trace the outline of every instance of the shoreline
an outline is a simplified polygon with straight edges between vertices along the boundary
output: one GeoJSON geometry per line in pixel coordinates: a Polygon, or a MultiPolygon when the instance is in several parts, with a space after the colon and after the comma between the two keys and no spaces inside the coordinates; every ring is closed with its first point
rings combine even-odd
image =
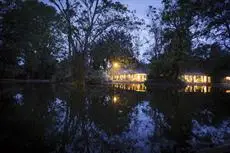
{"type": "Polygon", "coordinates": [[[55,83],[53,81],[49,80],[34,79],[25,80],[23,79],[0,79],[0,83],[55,83]]]}
{"type": "MultiPolygon", "coordinates": [[[[154,87],[163,86],[167,86],[171,87],[173,86],[177,87],[186,86],[210,86],[217,87],[230,88],[230,84],[228,83],[207,83],[209,84],[203,83],[187,83],[183,84],[176,82],[165,81],[155,82],[136,82],[118,81],[114,82],[108,81],[104,81],[98,84],[98,83],[93,84],[89,83],[88,85],[102,85],[119,84],[144,84],[148,86],[156,86],[154,87]]],[[[61,84],[72,84],[72,83],[67,81],[65,82],[61,82],[49,80],[39,79],[31,79],[27,80],[21,79],[0,79],[0,83],[44,83],[61,84]]]]}

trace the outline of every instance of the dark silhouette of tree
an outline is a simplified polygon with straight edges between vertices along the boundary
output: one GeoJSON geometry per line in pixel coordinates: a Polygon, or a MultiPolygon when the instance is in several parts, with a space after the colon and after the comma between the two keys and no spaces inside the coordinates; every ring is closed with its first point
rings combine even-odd
{"type": "MultiPolygon", "coordinates": [[[[3,65],[2,72],[6,72],[8,67],[11,72],[15,71],[13,67],[19,67],[19,66],[23,69],[24,75],[30,78],[35,78],[50,79],[52,75],[55,71],[56,61],[59,54],[64,48],[61,33],[58,27],[59,25],[58,21],[59,17],[54,8],[45,4],[41,2],[35,1],[21,1],[16,3],[14,8],[10,9],[6,8],[6,12],[2,16],[2,34],[1,57],[1,61],[3,65]],[[13,68],[9,68],[10,64],[13,68]]],[[[15,76],[15,75],[7,73],[1,77],[11,77],[7,75],[15,76]]],[[[10,7],[11,5],[7,6],[10,7]]]]}
{"type": "Polygon", "coordinates": [[[100,37],[103,36],[112,29],[123,29],[130,30],[137,28],[137,24],[138,25],[142,23],[138,22],[132,12],[129,11],[124,5],[119,2],[114,2],[110,0],[79,0],[75,1],[65,0],[51,0],[52,3],[58,8],[66,22],[67,22],[68,30],[69,54],[72,58],[72,75],[74,79],[80,80],[84,79],[87,70],[89,66],[90,53],[91,49],[100,37]]]}
{"type": "Polygon", "coordinates": [[[108,67],[108,63],[119,62],[122,67],[126,67],[131,65],[136,62],[137,55],[136,54],[134,46],[132,42],[133,38],[130,34],[124,31],[110,30],[105,36],[100,38],[94,46],[92,47],[91,56],[92,61],[91,62],[93,69],[107,69],[108,67]]]}
{"type": "Polygon", "coordinates": [[[226,1],[214,1],[210,0],[206,1],[202,1],[164,0],[163,3],[163,10],[159,11],[152,7],[149,7],[149,11],[148,15],[152,21],[149,27],[151,32],[153,32],[154,38],[152,42],[154,45],[150,51],[150,55],[152,54],[150,78],[159,77],[163,77],[168,78],[177,79],[179,74],[183,73],[187,69],[192,69],[196,65],[200,65],[197,63],[202,63],[200,69],[202,69],[206,60],[212,58],[213,52],[211,51],[214,45],[219,45],[220,49],[220,52],[229,52],[229,21],[228,17],[227,12],[229,12],[229,3],[226,1]]]}

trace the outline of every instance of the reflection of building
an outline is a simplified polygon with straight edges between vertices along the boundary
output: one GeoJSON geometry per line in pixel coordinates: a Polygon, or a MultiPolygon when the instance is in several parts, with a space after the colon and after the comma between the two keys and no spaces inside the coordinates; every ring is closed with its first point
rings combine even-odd
{"type": "Polygon", "coordinates": [[[203,74],[185,74],[180,77],[187,83],[200,84],[207,84],[211,83],[211,77],[203,74]]]}
{"type": "Polygon", "coordinates": [[[145,92],[146,90],[146,86],[143,84],[113,84],[113,87],[125,90],[130,90],[140,92],[145,92]]]}
{"type": "Polygon", "coordinates": [[[147,79],[147,74],[145,73],[130,73],[128,74],[118,74],[111,76],[111,80],[114,82],[145,82],[147,79]]]}
{"type": "Polygon", "coordinates": [[[197,92],[204,93],[210,93],[211,91],[211,86],[202,86],[198,85],[192,86],[193,85],[190,85],[186,86],[186,87],[184,91],[186,92],[190,92],[193,93],[191,92],[195,93],[197,92]]]}
{"type": "Polygon", "coordinates": [[[119,101],[119,97],[115,95],[114,95],[112,99],[112,101],[114,104],[118,102],[119,101]]]}
{"type": "Polygon", "coordinates": [[[230,83],[230,76],[226,76],[224,79],[225,84],[226,83],[230,83]]]}

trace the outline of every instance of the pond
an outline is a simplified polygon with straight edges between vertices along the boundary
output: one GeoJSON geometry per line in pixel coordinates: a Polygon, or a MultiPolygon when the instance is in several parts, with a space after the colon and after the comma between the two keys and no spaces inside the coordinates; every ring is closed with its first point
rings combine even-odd
{"type": "Polygon", "coordinates": [[[161,153],[172,152],[183,153],[194,152],[203,148],[212,147],[229,142],[230,138],[230,94],[228,89],[224,89],[204,86],[190,86],[181,89],[165,88],[155,88],[148,90],[143,84],[139,85],[124,85],[120,84],[104,86],[89,86],[84,90],[63,85],[47,84],[1,84],[0,103],[0,146],[4,152],[29,152],[48,153],[65,152],[69,153],[82,152],[98,153],[109,152],[161,153]]]}

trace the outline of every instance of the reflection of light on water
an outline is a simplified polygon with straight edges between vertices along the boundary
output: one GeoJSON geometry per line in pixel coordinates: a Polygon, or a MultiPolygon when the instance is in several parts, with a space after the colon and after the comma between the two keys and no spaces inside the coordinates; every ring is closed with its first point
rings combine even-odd
{"type": "MultiPolygon", "coordinates": [[[[164,114],[157,110],[153,110],[148,101],[143,101],[138,104],[134,107],[129,115],[129,120],[130,120],[126,130],[116,135],[110,136],[106,135],[108,134],[104,132],[102,132],[104,140],[111,144],[123,144],[129,146],[126,148],[131,148],[135,150],[139,150],[136,152],[160,152],[160,143],[152,143],[153,138],[160,138],[164,128],[168,126],[165,119],[164,114]],[[154,148],[152,148],[152,145],[154,145],[154,148]]],[[[122,113],[121,109],[118,113],[122,113]]]]}
{"type": "Polygon", "coordinates": [[[146,86],[143,84],[113,84],[113,87],[125,90],[130,90],[140,92],[146,92],[146,86]]]}
{"type": "Polygon", "coordinates": [[[207,138],[211,140],[212,142],[212,143],[216,144],[223,143],[225,140],[230,134],[230,120],[226,120],[222,122],[222,123],[217,126],[214,126],[202,124],[197,121],[198,120],[193,120],[192,122],[193,126],[192,131],[193,134],[200,139],[204,138],[204,141],[208,139],[207,138]]]}
{"type": "Polygon", "coordinates": [[[192,85],[188,85],[188,87],[187,85],[184,91],[187,92],[192,92],[196,93],[194,92],[206,93],[210,93],[211,91],[211,86],[204,86],[206,85],[201,86],[197,85],[193,86],[192,85]]]}
{"type": "Polygon", "coordinates": [[[117,103],[119,98],[118,96],[114,96],[113,99],[113,103],[117,103]]]}
{"type": "Polygon", "coordinates": [[[23,99],[23,95],[19,93],[18,93],[14,96],[15,102],[15,103],[19,105],[23,105],[24,104],[23,99]]]}
{"type": "MultiPolygon", "coordinates": [[[[139,147],[145,147],[147,146],[148,140],[147,138],[154,134],[155,128],[155,123],[153,119],[151,117],[149,113],[150,112],[152,111],[151,107],[149,106],[149,102],[144,102],[142,103],[137,105],[134,109],[132,114],[131,115],[131,122],[129,126],[129,133],[128,131],[125,135],[132,140],[136,140],[136,144],[135,145],[139,147]]],[[[146,149],[148,148],[144,148],[146,149]]],[[[144,150],[146,151],[148,150],[144,150]]]]}
{"type": "Polygon", "coordinates": [[[66,104],[67,106],[66,102],[58,98],[55,98],[55,100],[53,102],[49,103],[48,109],[48,113],[51,114],[52,114],[53,127],[46,131],[49,133],[53,133],[51,132],[57,131],[55,132],[62,131],[64,128],[64,122],[67,116],[67,109],[66,104]]]}
{"type": "Polygon", "coordinates": [[[153,120],[151,115],[150,115],[152,111],[151,107],[149,106],[149,102],[143,102],[134,107],[132,112],[130,115],[130,123],[127,130],[118,135],[111,137],[110,140],[111,141],[115,144],[118,140],[121,143],[130,142],[131,146],[135,148],[141,149],[140,152],[150,152],[150,143],[148,138],[154,135],[155,127],[155,121],[153,120]]]}

